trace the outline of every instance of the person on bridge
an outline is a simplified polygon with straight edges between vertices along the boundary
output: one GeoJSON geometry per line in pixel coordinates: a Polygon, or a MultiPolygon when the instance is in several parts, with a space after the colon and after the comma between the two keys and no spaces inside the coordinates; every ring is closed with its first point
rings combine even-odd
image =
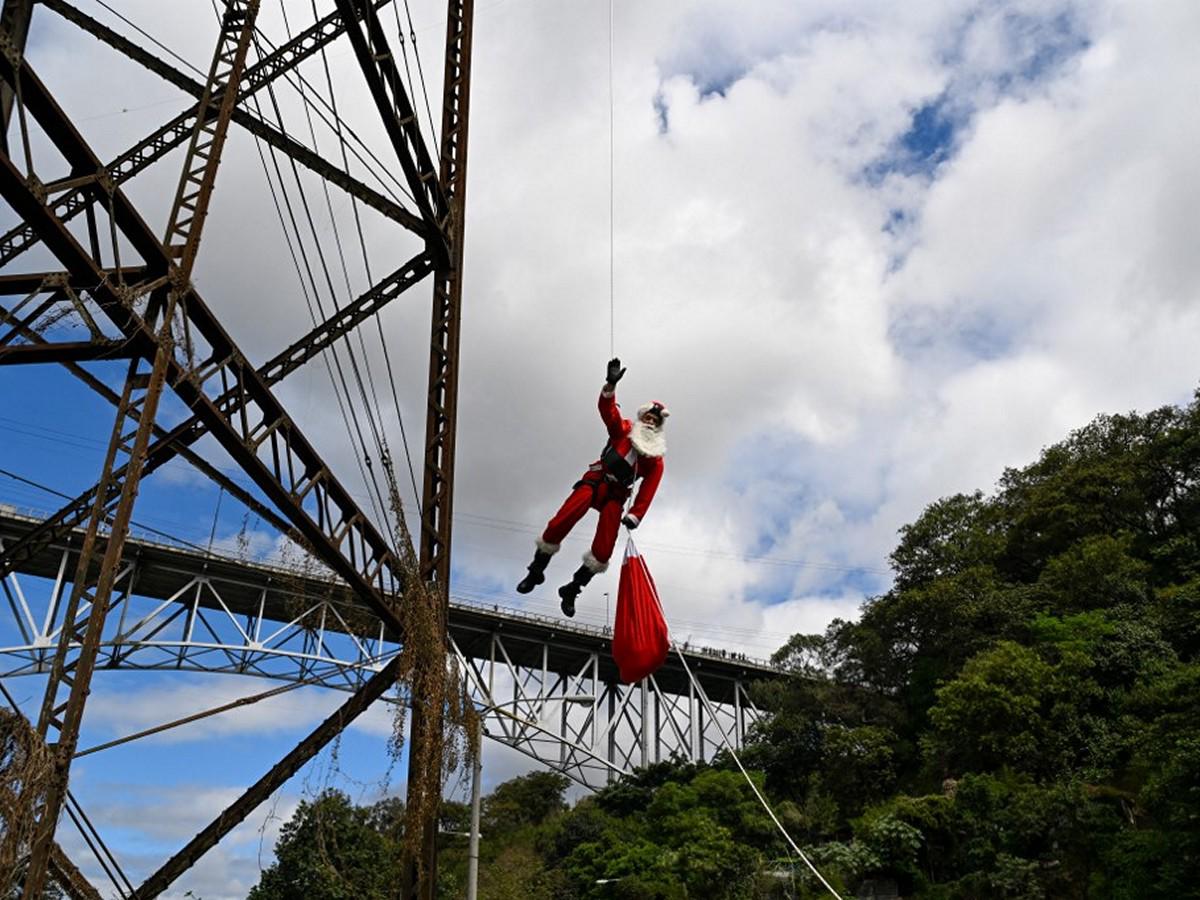
{"type": "Polygon", "coordinates": [[[609,437],[599,459],[590,465],[536,542],[536,550],[526,576],[517,586],[517,592],[528,593],[545,580],[544,573],[548,563],[572,528],[591,507],[600,513],[591,549],[583,555],[583,564],[574,574],[571,581],[559,588],[562,612],[569,617],[574,616],[577,596],[596,574],[606,570],[613,551],[620,524],[634,530],[643,520],[662,478],[666,446],[664,424],[669,412],[662,402],[654,401],[639,407],[635,421],[622,418],[616,399],[616,386],[626,370],[615,357],[607,365],[606,381],[600,394],[598,408],[609,437]],[[641,485],[629,513],[621,515],[636,478],[641,478],[641,485]]]}

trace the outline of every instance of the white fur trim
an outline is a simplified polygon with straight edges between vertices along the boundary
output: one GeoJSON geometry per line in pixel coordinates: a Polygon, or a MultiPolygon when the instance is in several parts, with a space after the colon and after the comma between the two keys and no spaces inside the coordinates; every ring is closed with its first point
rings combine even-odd
{"type": "Polygon", "coordinates": [[[616,392],[615,387],[611,389],[606,385],[602,390],[601,394],[605,397],[610,397],[614,396],[616,392]]]}
{"type": "Polygon", "coordinates": [[[608,567],[608,562],[602,562],[595,557],[593,553],[589,550],[583,555],[582,560],[585,566],[591,571],[596,574],[602,573],[606,571],[608,567]]]}
{"type": "Polygon", "coordinates": [[[540,537],[535,538],[535,544],[538,551],[552,556],[559,551],[561,545],[547,542],[540,537]]]}
{"type": "Polygon", "coordinates": [[[635,526],[640,524],[640,518],[630,513],[625,516],[625,518],[632,520],[635,526]]]}
{"type": "Polygon", "coordinates": [[[630,433],[630,439],[636,451],[643,456],[654,458],[664,456],[667,448],[665,436],[663,428],[649,425],[639,419],[633,421],[630,433]]]}

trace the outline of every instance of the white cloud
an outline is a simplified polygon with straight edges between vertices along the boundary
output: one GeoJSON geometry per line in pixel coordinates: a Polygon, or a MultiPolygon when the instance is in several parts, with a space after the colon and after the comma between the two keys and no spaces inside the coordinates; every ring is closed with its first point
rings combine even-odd
{"type": "MultiPolygon", "coordinates": [[[[89,732],[109,738],[146,730],[247,697],[286,687],[273,682],[233,675],[189,674],[164,685],[159,678],[153,686],[126,688],[127,682],[106,681],[88,700],[86,722],[89,732]]],[[[141,739],[147,746],[216,740],[241,735],[256,735],[300,738],[347,700],[347,693],[309,686],[294,689],[141,739]]],[[[360,715],[348,728],[377,736],[391,735],[390,703],[379,702],[360,715]]]]}
{"type": "MultiPolygon", "coordinates": [[[[990,487],[1006,466],[1019,466],[1097,413],[1186,401],[1196,383],[1195,348],[1200,332],[1200,232],[1190,224],[1200,199],[1194,156],[1200,133],[1192,93],[1200,75],[1200,9],[1187,0],[1130,6],[1105,0],[862,2],[707,2],[617,4],[615,62],[615,348],[630,367],[620,393],[628,406],[654,395],[673,407],[666,480],[639,535],[677,634],[766,656],[796,628],[813,632],[887,586],[886,559],[900,527],[941,494],[990,487]],[[943,102],[952,140],[928,160],[902,142],[916,112],[943,102]]],[[[479,8],[475,36],[455,521],[456,585],[478,597],[546,612],[588,541],[593,519],[584,520],[534,596],[513,594],[537,532],[604,441],[593,404],[609,351],[609,138],[607,8],[509,2],[479,8]]],[[[263,360],[308,329],[307,313],[251,143],[239,132],[231,139],[197,272],[206,298],[254,360],[263,360]]],[[[126,83],[149,104],[171,94],[157,79],[97,62],[113,58],[90,39],[59,30],[38,64],[71,113],[106,113],[83,128],[111,156],[175,106],[107,116],[126,83]]],[[[419,465],[430,300],[427,284],[398,299],[382,316],[409,436],[419,465]]],[[[289,410],[365,508],[371,502],[322,366],[311,364],[278,388],[289,410]]],[[[213,25],[204,8],[186,15],[143,0],[127,13],[192,59],[204,60],[213,25]]],[[[330,53],[343,114],[388,159],[387,148],[344,42],[330,53]]],[[[186,688],[147,698],[147,713],[90,703],[114,732],[176,709],[212,705],[186,688]]],[[[290,715],[312,721],[315,707],[297,695],[202,733],[269,733],[290,715]]],[[[376,275],[411,255],[413,244],[370,213],[365,220],[376,275]]],[[[165,218],[176,162],[164,162],[133,193],[157,222],[165,218]]],[[[596,622],[616,584],[615,568],[584,593],[580,618],[596,622]]],[[[423,49],[439,45],[440,5],[427,2],[413,11],[423,49]]],[[[280,91],[293,131],[307,133],[289,92],[280,91]]],[[[328,232],[320,190],[310,183],[320,231],[328,232]]],[[[351,226],[344,197],[333,194],[340,225],[351,226]]],[[[437,53],[426,53],[427,74],[438,79],[437,53]]],[[[371,337],[375,376],[383,370],[371,337]]],[[[275,17],[263,27],[281,39],[275,17]]]]}

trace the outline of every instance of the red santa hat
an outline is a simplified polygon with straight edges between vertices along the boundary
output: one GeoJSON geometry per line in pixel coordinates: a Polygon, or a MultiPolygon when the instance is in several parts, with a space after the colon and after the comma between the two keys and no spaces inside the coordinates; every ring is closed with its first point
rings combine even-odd
{"type": "Polygon", "coordinates": [[[639,407],[637,411],[637,417],[639,420],[648,412],[652,412],[657,415],[661,424],[670,414],[669,409],[660,401],[654,400],[639,407]]]}

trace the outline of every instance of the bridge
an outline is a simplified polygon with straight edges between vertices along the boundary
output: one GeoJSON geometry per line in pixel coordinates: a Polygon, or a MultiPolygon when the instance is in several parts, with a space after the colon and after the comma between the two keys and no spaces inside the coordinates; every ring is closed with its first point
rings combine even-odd
{"type": "MultiPolygon", "coordinates": [[[[727,746],[738,748],[759,714],[746,690],[752,681],[779,676],[768,663],[714,650],[681,649],[695,678],[689,678],[676,654],[652,677],[634,686],[621,684],[610,654],[610,629],[452,598],[449,621],[450,646],[467,676],[475,706],[484,712],[487,737],[516,749],[587,787],[596,788],[636,767],[674,757],[700,763],[727,746]]],[[[97,664],[102,669],[190,671],[235,674],[356,691],[370,674],[380,671],[399,649],[368,609],[331,574],[218,556],[193,548],[140,537],[127,540],[97,664]]],[[[65,604],[84,535],[79,529],[43,548],[1,584],[5,607],[0,612],[0,679],[47,672],[62,628],[65,604]]],[[[0,507],[0,553],[43,520],[0,507]]]]}
{"type": "MultiPolygon", "coordinates": [[[[346,701],[155,873],[127,895],[142,900],[159,894],[398,681],[403,611],[418,609],[437,625],[430,672],[442,664],[441,641],[460,666],[491,737],[592,788],[667,755],[706,761],[722,746],[738,747],[758,714],[745,691],[749,682],[774,673],[763,663],[690,648],[636,687],[618,683],[606,630],[453,599],[450,581],[468,136],[474,8],[473,0],[447,0],[439,125],[434,120],[413,30],[390,29],[380,13],[392,0],[324,0],[324,11],[274,43],[259,25],[260,0],[213,3],[211,67],[189,73],[156,53],[166,47],[115,10],[122,32],[64,0],[4,0],[0,12],[0,237],[0,367],[55,364],[115,409],[95,483],[47,517],[0,511],[0,677],[44,675],[46,686],[31,740],[51,753],[54,777],[23,793],[22,830],[0,828],[0,857],[24,861],[24,900],[40,896],[47,873],[75,900],[99,896],[53,839],[63,810],[73,815],[69,776],[96,668],[222,672],[343,690],[346,701]],[[202,295],[193,276],[227,134],[234,127],[252,135],[310,314],[312,327],[268,360],[255,364],[202,295]],[[39,43],[27,40],[34,19],[78,30],[183,95],[183,111],[112,158],[103,158],[37,71],[39,43]],[[240,505],[312,561],[298,568],[225,557],[137,534],[133,510],[144,481],[174,460],[188,464],[227,499],[240,505]],[[380,310],[425,280],[432,283],[430,330],[417,348],[428,357],[421,487],[412,486],[420,521],[415,540],[394,538],[404,520],[375,381],[391,386],[396,429],[408,449],[390,357],[413,349],[384,336],[380,310]],[[319,358],[326,365],[360,471],[369,509],[334,471],[275,390],[284,379],[319,358]],[[305,187],[319,184],[341,255],[332,191],[341,192],[342,228],[357,235],[366,289],[356,292],[343,257],[343,278],[304,276],[296,254],[322,254],[305,187]],[[179,148],[183,161],[163,230],[131,199],[127,183],[179,148]],[[387,256],[405,261],[381,277],[371,272],[359,209],[395,231],[387,256]],[[364,101],[379,148],[367,147],[338,112],[337,91],[364,101]],[[353,53],[352,84],[335,87],[324,51],[343,37],[353,53]],[[294,90],[310,130],[307,142],[290,132],[274,91],[294,90]],[[373,319],[388,372],[373,374],[361,327],[373,319]],[[286,208],[304,208],[310,231],[283,216],[286,208]],[[209,456],[215,446],[239,473],[235,479],[209,456]],[[321,148],[311,112],[327,131],[321,148]]],[[[435,752],[409,755],[408,809],[422,811],[420,856],[405,859],[400,889],[404,898],[433,898],[437,800],[441,790],[440,724],[414,712],[408,741],[435,752]]]]}

